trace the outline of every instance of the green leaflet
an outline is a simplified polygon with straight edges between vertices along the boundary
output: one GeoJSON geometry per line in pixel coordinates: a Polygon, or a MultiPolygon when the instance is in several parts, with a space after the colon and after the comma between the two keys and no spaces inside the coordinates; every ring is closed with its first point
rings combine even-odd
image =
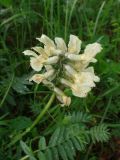
{"type": "Polygon", "coordinates": [[[27,144],[22,141],[20,141],[21,146],[24,152],[29,156],[30,160],[36,160],[36,159],[33,154],[32,150],[26,145],[27,144]]]}
{"type": "Polygon", "coordinates": [[[109,134],[108,129],[106,124],[100,124],[100,125],[93,127],[90,129],[90,135],[92,139],[93,143],[98,142],[104,142],[108,141],[109,137],[109,134]]]}
{"type": "Polygon", "coordinates": [[[38,146],[40,150],[45,150],[46,148],[46,142],[45,137],[41,137],[39,141],[39,145],[38,143],[39,146],[38,146]]]}
{"type": "Polygon", "coordinates": [[[38,155],[39,160],[46,160],[46,158],[43,152],[41,150],[40,152],[39,150],[38,155]]]}
{"type": "MultiPolygon", "coordinates": [[[[38,145],[39,146],[38,151],[38,155],[39,159],[48,160],[60,160],[58,159],[67,160],[74,160],[74,159],[76,155],[76,151],[85,151],[87,144],[88,144],[92,141],[90,141],[91,138],[93,143],[98,142],[106,142],[109,138],[109,134],[108,129],[106,124],[100,124],[97,126],[92,127],[89,129],[86,124],[87,123],[92,120],[90,119],[92,118],[88,118],[89,116],[90,115],[82,112],[75,113],[75,111],[71,116],[71,117],[69,120],[73,123],[64,124],[56,129],[52,135],[50,139],[47,146],[45,137],[40,137],[38,145]],[[74,119],[72,122],[72,118],[74,119]],[[40,156],[41,157],[43,158],[40,159],[40,156]],[[80,118],[79,116],[80,114],[80,118]]],[[[25,152],[26,154],[31,156],[30,151],[29,149],[29,152],[25,152]]]]}
{"type": "Polygon", "coordinates": [[[51,137],[49,142],[49,146],[54,146],[58,143],[57,142],[60,132],[60,128],[57,128],[51,137]]]}

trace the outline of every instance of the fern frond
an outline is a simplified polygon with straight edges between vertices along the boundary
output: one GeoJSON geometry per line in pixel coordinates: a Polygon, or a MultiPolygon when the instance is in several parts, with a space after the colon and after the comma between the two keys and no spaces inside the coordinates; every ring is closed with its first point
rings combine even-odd
{"type": "Polygon", "coordinates": [[[90,139],[91,139],[93,143],[98,142],[106,142],[109,138],[109,134],[108,129],[106,124],[101,124],[90,129],[89,128],[86,124],[87,123],[91,121],[92,117],[92,116],[86,113],[80,112],[74,112],[72,115],[64,116],[67,117],[66,122],[68,123],[65,123],[61,126],[60,126],[55,130],[47,144],[45,138],[46,137],[40,137],[39,143],[38,146],[38,153],[37,155],[40,160],[54,160],[52,159],[57,160],[61,159],[64,160],[73,160],[75,159],[76,151],[83,151],[85,150],[87,145],[90,141],[90,139]]]}
{"type": "Polygon", "coordinates": [[[74,123],[86,123],[91,121],[92,117],[90,114],[86,113],[84,113],[79,111],[77,112],[73,112],[71,116],[71,122],[74,123]]]}
{"type": "MultiPolygon", "coordinates": [[[[84,135],[85,130],[79,130],[81,129],[78,124],[74,126],[57,128],[51,137],[48,144],[47,148],[45,149],[44,150],[41,155],[43,158],[43,152],[45,155],[45,157],[48,157],[48,155],[54,159],[58,160],[58,157],[61,157],[61,159],[66,160],[74,160],[75,154],[77,149],[78,150],[80,151],[84,150],[87,144],[86,137],[84,135]],[[56,154],[56,158],[55,156],[56,154]]],[[[38,146],[45,146],[40,142],[46,143],[43,140],[43,137],[41,137],[42,140],[39,141],[41,145],[38,146]]],[[[38,149],[41,150],[42,147],[38,149]]]]}
{"type": "Polygon", "coordinates": [[[93,143],[98,142],[104,142],[108,141],[109,138],[109,134],[108,129],[106,124],[100,124],[100,125],[93,127],[90,129],[90,135],[93,143]]]}
{"type": "Polygon", "coordinates": [[[66,125],[70,124],[71,125],[72,124],[79,123],[83,124],[91,122],[92,118],[92,114],[91,116],[90,114],[78,111],[79,112],[74,112],[71,114],[66,115],[63,120],[63,124],[66,125]]]}

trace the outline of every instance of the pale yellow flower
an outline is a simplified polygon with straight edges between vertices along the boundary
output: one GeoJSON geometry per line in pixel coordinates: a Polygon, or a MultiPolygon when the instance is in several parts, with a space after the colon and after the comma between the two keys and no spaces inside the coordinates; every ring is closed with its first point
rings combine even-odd
{"type": "Polygon", "coordinates": [[[55,40],[56,45],[57,49],[58,50],[62,51],[60,53],[62,54],[66,52],[67,52],[67,48],[65,43],[63,39],[59,37],[56,37],[55,40]]]}
{"type": "Polygon", "coordinates": [[[94,59],[93,59],[96,55],[97,53],[101,52],[102,48],[100,44],[96,42],[95,43],[89,44],[87,45],[85,49],[83,54],[78,54],[80,55],[76,54],[78,55],[71,54],[67,54],[67,56],[70,60],[77,61],[81,61],[79,60],[84,61],[91,62],[93,60],[94,62],[94,59]]]}
{"type": "Polygon", "coordinates": [[[71,88],[73,95],[78,97],[82,98],[86,97],[91,90],[91,87],[85,86],[80,86],[76,84],[73,84],[71,88]]]}
{"type": "Polygon", "coordinates": [[[42,47],[36,46],[31,48],[39,54],[46,55],[44,56],[48,57],[47,53],[45,51],[42,47]]]}
{"type": "Polygon", "coordinates": [[[65,89],[66,87],[71,89],[71,90],[73,94],[74,95],[78,97],[86,97],[89,92],[92,88],[96,86],[94,82],[99,82],[99,77],[95,75],[93,67],[88,67],[88,65],[92,62],[94,63],[98,61],[94,58],[102,49],[101,45],[97,42],[90,44],[87,45],[82,54],[80,54],[82,41],[76,36],[75,35],[71,35],[67,46],[65,42],[62,38],[58,37],[55,38],[54,41],[52,40],[47,36],[43,34],[40,38],[36,38],[45,46],[41,47],[32,47],[32,50],[27,50],[23,52],[26,55],[30,56],[30,64],[33,69],[34,70],[39,72],[39,70],[41,74],[37,74],[33,75],[30,79],[30,81],[33,81],[39,84],[42,82],[43,84],[47,86],[56,93],[58,99],[62,104],[62,106],[69,106],[71,102],[71,98],[65,95],[65,93],[59,88],[61,88],[65,89]],[[56,87],[56,84],[61,87],[56,87]]]}
{"type": "Polygon", "coordinates": [[[78,37],[74,35],[70,35],[70,39],[68,45],[68,49],[63,39],[59,37],[56,37],[55,40],[55,44],[53,40],[52,40],[47,36],[43,34],[40,38],[35,38],[38,40],[42,43],[44,44],[44,50],[48,56],[58,55],[66,53],[67,55],[67,53],[70,54],[78,54],[80,52],[81,48],[81,41],[78,37]]]}
{"type": "Polygon", "coordinates": [[[93,67],[90,67],[81,72],[76,72],[71,66],[67,65],[65,65],[66,72],[69,77],[69,79],[66,79],[62,78],[61,81],[62,84],[66,84],[65,85],[70,87],[72,91],[73,95],[77,96],[78,97],[83,97],[87,96],[87,94],[91,89],[91,88],[95,87],[95,83],[93,82],[97,82],[99,81],[99,77],[95,76],[93,67]]]}
{"type": "Polygon", "coordinates": [[[56,93],[58,100],[62,103],[61,106],[69,106],[71,103],[71,98],[65,95],[63,91],[60,89],[56,87],[54,87],[54,92],[56,93]]]}
{"type": "Polygon", "coordinates": [[[25,55],[31,56],[30,59],[30,64],[32,68],[36,71],[41,71],[42,67],[47,64],[53,64],[58,63],[56,62],[60,59],[58,58],[60,57],[56,56],[49,57],[46,52],[45,52],[43,48],[39,47],[35,47],[31,48],[33,49],[40,54],[38,55],[34,52],[30,50],[27,50],[23,52],[25,55]]]}
{"type": "Polygon", "coordinates": [[[83,63],[95,62],[97,61],[93,58],[97,55],[95,54],[99,54],[97,53],[101,52],[102,48],[100,44],[96,42],[95,43],[89,44],[87,45],[85,49],[83,54],[81,54],[81,58],[79,58],[83,61],[85,62],[83,63]]]}
{"type": "Polygon", "coordinates": [[[92,74],[88,72],[81,72],[81,73],[74,76],[74,83],[72,83],[71,88],[73,95],[74,95],[78,97],[86,97],[88,92],[90,91],[92,87],[95,87],[94,78],[92,74]]]}
{"type": "Polygon", "coordinates": [[[81,41],[78,37],[74,35],[70,35],[70,39],[68,45],[68,49],[63,39],[59,37],[57,37],[55,38],[55,42],[45,35],[44,34],[39,38],[36,39],[38,40],[44,44],[44,49],[46,53],[50,56],[53,55],[59,55],[64,53],[73,54],[78,54],[80,52],[81,48],[81,41]]]}
{"type": "Polygon", "coordinates": [[[35,38],[38,40],[42,43],[44,44],[44,49],[48,56],[52,56],[56,53],[53,52],[57,49],[56,48],[54,41],[52,40],[47,36],[43,34],[42,35],[40,38],[35,38]]]}
{"type": "Polygon", "coordinates": [[[94,63],[98,61],[94,58],[96,55],[97,54],[100,52],[101,52],[102,48],[100,44],[96,42],[97,43],[88,44],[85,49],[83,54],[76,55],[74,54],[66,54],[67,58],[71,60],[72,61],[71,64],[76,70],[81,70],[85,68],[89,65],[90,62],[93,62],[94,63]]]}
{"type": "Polygon", "coordinates": [[[30,60],[30,64],[33,69],[33,70],[37,71],[41,71],[42,68],[44,63],[45,63],[47,59],[41,55],[37,56],[39,57],[31,57],[30,60]]]}
{"type": "Polygon", "coordinates": [[[68,45],[68,54],[71,54],[69,53],[74,54],[79,54],[79,53],[81,49],[81,44],[82,42],[78,37],[74,35],[70,35],[70,39],[68,45]]]}
{"type": "Polygon", "coordinates": [[[59,58],[58,56],[52,56],[54,57],[50,57],[46,60],[45,64],[56,64],[58,62],[59,58]]]}
{"type": "Polygon", "coordinates": [[[44,76],[41,74],[36,74],[32,76],[29,80],[29,81],[33,81],[38,84],[39,84],[44,80],[44,76]]]}
{"type": "Polygon", "coordinates": [[[32,76],[29,80],[29,81],[33,81],[37,83],[38,84],[40,84],[42,81],[48,79],[49,81],[54,74],[54,70],[52,69],[42,74],[36,74],[32,76]]]}
{"type": "Polygon", "coordinates": [[[27,50],[23,52],[24,54],[30,56],[30,64],[32,68],[36,71],[40,71],[42,69],[43,65],[48,58],[48,56],[43,53],[45,52],[41,53],[41,56],[39,51],[39,55],[38,55],[34,52],[30,50],[27,50]]]}

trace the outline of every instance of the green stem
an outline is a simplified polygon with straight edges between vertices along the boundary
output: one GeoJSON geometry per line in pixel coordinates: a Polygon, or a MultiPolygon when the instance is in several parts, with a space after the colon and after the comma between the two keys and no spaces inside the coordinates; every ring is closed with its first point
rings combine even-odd
{"type": "MultiPolygon", "coordinates": [[[[27,155],[25,156],[18,160],[25,160],[31,157],[28,156],[30,155],[27,155]]],[[[33,153],[35,154],[39,152],[39,150],[35,150],[33,153]]]]}
{"type": "Polygon", "coordinates": [[[31,126],[26,129],[25,131],[18,135],[13,139],[13,141],[8,144],[7,148],[11,147],[13,145],[18,141],[29,132],[37,125],[47,111],[53,102],[55,98],[55,93],[53,93],[50,98],[48,102],[44,108],[37,117],[34,121],[31,126]]]}
{"type": "Polygon", "coordinates": [[[3,105],[9,92],[14,80],[14,73],[13,75],[10,82],[8,87],[2,100],[0,103],[0,107],[1,109],[3,105]]]}

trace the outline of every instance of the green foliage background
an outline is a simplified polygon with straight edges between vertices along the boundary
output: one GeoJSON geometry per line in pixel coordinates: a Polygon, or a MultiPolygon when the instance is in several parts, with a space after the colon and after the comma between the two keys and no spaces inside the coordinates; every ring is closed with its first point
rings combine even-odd
{"type": "Polygon", "coordinates": [[[75,159],[88,160],[98,160],[103,152],[112,153],[109,157],[110,159],[114,154],[115,150],[114,138],[120,138],[120,0],[98,0],[19,0],[0,0],[0,160],[24,160],[24,158],[32,160],[38,159],[43,160],[75,159]],[[61,108],[56,99],[46,114],[35,128],[18,142],[11,147],[7,147],[14,139],[14,137],[30,126],[31,126],[34,120],[44,107],[52,93],[44,85],[33,85],[28,80],[32,72],[29,63],[29,59],[22,54],[24,50],[37,44],[36,37],[40,37],[42,32],[52,38],[59,36],[64,38],[67,43],[69,39],[69,34],[74,34],[80,37],[83,42],[83,49],[86,44],[97,41],[101,43],[103,48],[102,52],[97,56],[98,62],[94,65],[96,73],[99,75],[101,80],[89,95],[87,98],[83,99],[72,97],[72,104],[67,108],[61,108]],[[106,141],[105,145],[101,144],[106,141]],[[24,157],[26,153],[28,157],[24,157]],[[59,157],[52,157],[56,155],[59,157]],[[56,136],[56,142],[54,140],[56,136]]]}

